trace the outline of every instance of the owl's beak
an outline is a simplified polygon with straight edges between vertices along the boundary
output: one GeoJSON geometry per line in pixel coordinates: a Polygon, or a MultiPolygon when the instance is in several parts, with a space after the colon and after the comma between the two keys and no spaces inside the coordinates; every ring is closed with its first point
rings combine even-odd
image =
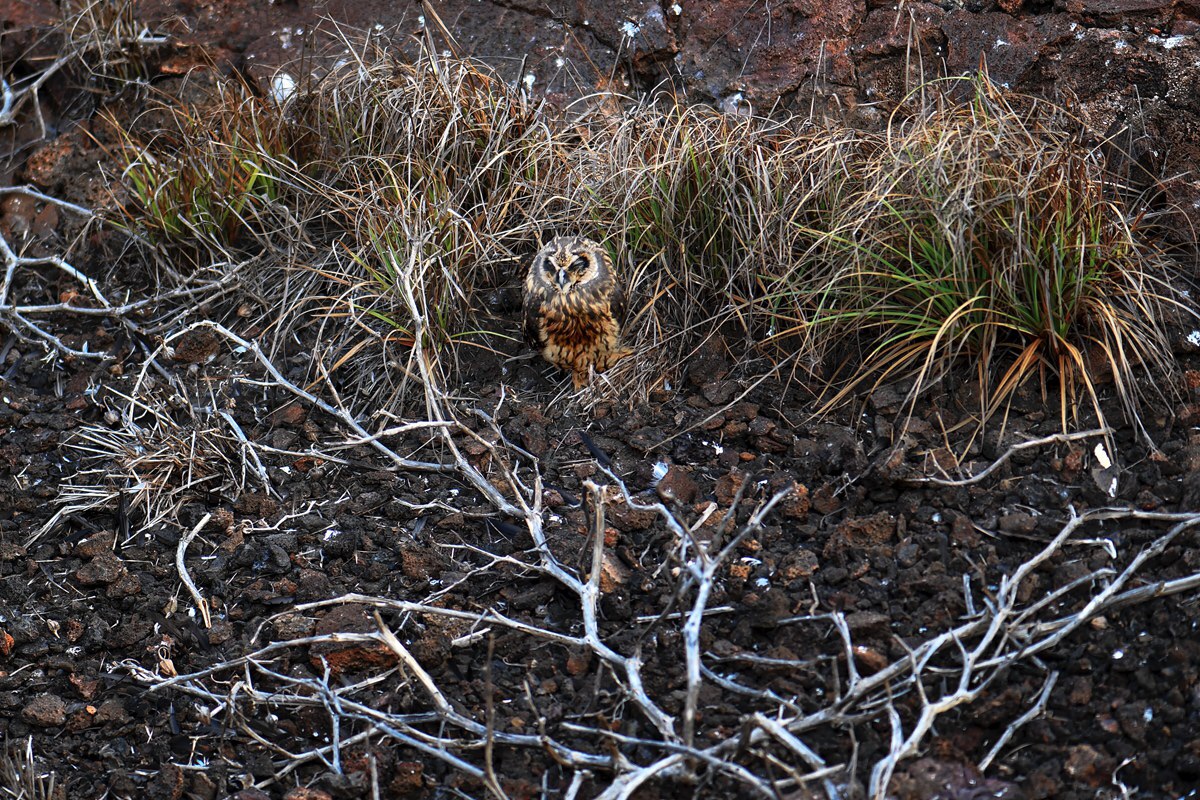
{"type": "Polygon", "coordinates": [[[556,282],[560,290],[564,289],[567,282],[567,275],[565,270],[559,269],[556,274],[556,282]]]}

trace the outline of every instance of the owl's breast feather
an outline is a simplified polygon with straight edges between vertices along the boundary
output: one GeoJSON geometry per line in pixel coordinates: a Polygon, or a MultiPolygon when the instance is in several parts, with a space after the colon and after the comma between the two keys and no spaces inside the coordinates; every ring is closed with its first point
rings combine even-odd
{"type": "Polygon", "coordinates": [[[562,345],[587,345],[603,334],[610,315],[607,309],[597,303],[574,299],[569,299],[559,302],[551,303],[544,313],[544,328],[547,336],[562,345]]]}

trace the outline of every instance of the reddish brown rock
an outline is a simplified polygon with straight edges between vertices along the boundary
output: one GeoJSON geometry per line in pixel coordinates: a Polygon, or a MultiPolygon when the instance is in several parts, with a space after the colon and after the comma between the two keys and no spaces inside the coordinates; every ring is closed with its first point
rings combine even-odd
{"type": "Polygon", "coordinates": [[[656,486],[656,490],[660,498],[666,501],[674,501],[688,506],[695,501],[698,493],[698,486],[687,469],[673,464],[656,486]]]}
{"type": "Polygon", "coordinates": [[[800,549],[786,555],[780,563],[779,573],[784,580],[789,581],[811,577],[819,569],[819,560],[815,554],[806,549],[800,549]]]}
{"type": "Polygon", "coordinates": [[[72,673],[69,677],[69,681],[81,699],[88,701],[92,700],[98,692],[99,686],[99,681],[95,678],[83,675],[72,673]]]}
{"type": "Polygon", "coordinates": [[[130,718],[129,714],[126,710],[122,701],[114,698],[105,701],[101,703],[94,716],[94,722],[99,725],[111,723],[118,724],[125,724],[130,718]]]}
{"type": "MultiPolygon", "coordinates": [[[[394,665],[398,657],[383,643],[365,642],[341,642],[331,641],[311,645],[309,659],[315,669],[323,671],[327,663],[332,675],[339,675],[344,673],[386,669],[394,665]]],[[[333,607],[317,621],[313,635],[326,635],[342,633],[366,633],[378,631],[378,627],[368,607],[355,604],[333,607]]]]}
{"type": "Polygon", "coordinates": [[[389,785],[391,791],[399,796],[403,796],[419,792],[423,787],[423,763],[413,761],[404,761],[398,763],[394,770],[394,776],[389,785]]]}
{"type": "Polygon", "coordinates": [[[146,796],[148,800],[180,800],[183,796],[185,785],[185,772],[179,765],[168,762],[162,765],[158,773],[149,783],[146,788],[146,796]]]}
{"type": "Polygon", "coordinates": [[[1037,519],[1029,513],[1022,511],[1014,511],[1000,517],[998,524],[1001,531],[1009,533],[1016,533],[1026,535],[1031,534],[1037,527],[1037,519]]]}
{"type": "Polygon", "coordinates": [[[719,505],[726,508],[732,505],[746,479],[746,475],[738,470],[732,470],[727,474],[721,477],[716,481],[715,490],[716,499],[719,505]]]}
{"type": "Polygon", "coordinates": [[[310,787],[295,787],[289,791],[284,796],[284,800],[332,800],[332,796],[328,793],[322,790],[310,787]]]}
{"type": "Polygon", "coordinates": [[[855,645],[852,650],[854,659],[859,668],[867,675],[873,674],[885,668],[889,664],[886,655],[875,648],[864,645],[855,645]]]}
{"type": "Polygon", "coordinates": [[[63,725],[64,730],[69,733],[77,733],[86,729],[91,726],[95,710],[92,706],[84,706],[76,709],[69,713],[63,725]]]}
{"type": "Polygon", "coordinates": [[[189,331],[173,341],[173,361],[184,364],[203,364],[212,361],[220,350],[220,339],[216,333],[208,328],[200,328],[189,331]]]}
{"type": "Polygon", "coordinates": [[[141,593],[142,587],[140,579],[126,569],[116,579],[108,585],[105,591],[107,597],[114,598],[129,597],[137,595],[141,593]]]}
{"type": "Polygon", "coordinates": [[[240,496],[235,503],[234,508],[240,514],[256,518],[269,519],[277,513],[279,508],[278,501],[264,493],[249,492],[240,496]]]}
{"type": "Polygon", "coordinates": [[[0,27],[7,31],[11,30],[32,29],[53,24],[59,17],[59,8],[50,0],[23,0],[16,3],[6,3],[0,6],[0,27]]]}
{"type": "Polygon", "coordinates": [[[40,727],[54,727],[63,725],[66,720],[67,712],[66,703],[57,695],[50,693],[46,693],[35,698],[22,709],[21,716],[25,722],[40,727]]]}
{"type": "Polygon", "coordinates": [[[602,560],[600,579],[600,589],[602,593],[607,594],[615,591],[628,582],[630,575],[629,569],[616,557],[606,552],[602,560]]]}
{"type": "Polygon", "coordinates": [[[1076,779],[1081,779],[1091,786],[1098,787],[1105,783],[1111,774],[1112,762],[1094,747],[1088,744],[1080,744],[1070,748],[1069,754],[1063,768],[1064,772],[1069,776],[1076,779]]]}
{"type": "Polygon", "coordinates": [[[566,663],[566,667],[567,673],[574,677],[578,677],[587,672],[591,662],[591,652],[581,650],[571,652],[568,656],[566,663]]]}
{"type": "Polygon", "coordinates": [[[806,519],[809,513],[811,505],[808,487],[793,480],[791,487],[791,492],[781,501],[777,507],[783,516],[790,519],[806,519]]]}
{"type": "Polygon", "coordinates": [[[952,511],[947,513],[951,518],[950,535],[952,540],[957,544],[968,547],[977,547],[980,541],[980,536],[971,520],[967,515],[952,511]]]}
{"type": "Polygon", "coordinates": [[[834,534],[846,547],[868,547],[885,543],[890,541],[895,537],[897,526],[896,518],[887,512],[879,512],[868,517],[859,517],[848,519],[839,524],[834,534]]]}
{"type": "Polygon", "coordinates": [[[23,172],[24,179],[44,189],[55,188],[71,178],[78,170],[78,164],[74,163],[76,155],[85,142],[80,133],[73,133],[63,135],[43,145],[30,155],[23,172]]]}
{"type": "Polygon", "coordinates": [[[408,577],[420,580],[427,580],[437,577],[445,567],[445,562],[436,552],[420,548],[402,549],[400,554],[401,570],[402,574],[408,577]]]}
{"type": "Polygon", "coordinates": [[[1068,12],[1092,24],[1098,24],[1108,27],[1119,27],[1122,23],[1134,18],[1152,17],[1157,19],[1166,20],[1176,5],[1176,0],[1067,0],[1066,7],[1068,12]]]}
{"type": "Polygon", "coordinates": [[[652,525],[657,518],[657,513],[652,510],[634,509],[625,504],[623,498],[618,498],[605,507],[608,517],[615,527],[622,531],[637,531],[644,530],[652,525]]]}
{"type": "MultiPolygon", "coordinates": [[[[344,752],[342,758],[342,764],[344,771],[348,774],[358,773],[384,775],[389,773],[395,758],[394,752],[386,746],[381,744],[355,745],[344,752]]],[[[296,800],[329,800],[329,795],[323,793],[319,796],[301,797],[296,800]]]]}
{"type": "Polygon", "coordinates": [[[0,231],[9,239],[23,240],[31,236],[34,222],[39,206],[37,201],[29,197],[18,194],[11,194],[0,199],[0,231]]]}
{"type": "Polygon", "coordinates": [[[75,578],[80,584],[85,586],[106,585],[113,584],[126,574],[127,570],[123,561],[110,551],[101,553],[76,571],[75,578]]]}
{"type": "Polygon", "coordinates": [[[1016,19],[1005,13],[972,13],[962,9],[949,12],[940,24],[947,41],[947,67],[951,74],[962,74],[977,69],[981,58],[985,59],[991,79],[998,85],[1016,87],[1035,64],[1072,35],[1071,20],[1066,14],[1050,14],[1027,19],[1016,19]]]}
{"type": "Polygon", "coordinates": [[[314,620],[301,614],[284,614],[274,619],[273,624],[277,640],[286,640],[306,637],[312,635],[315,625],[314,620]]]}
{"type": "Polygon", "coordinates": [[[850,84],[853,74],[846,52],[852,32],[866,12],[865,3],[860,0],[836,0],[822,4],[808,0],[793,0],[765,5],[751,0],[708,0],[685,5],[681,22],[682,41],[679,64],[686,79],[720,100],[723,109],[736,112],[753,108],[765,110],[778,98],[810,80],[820,65],[829,79],[850,84]]]}

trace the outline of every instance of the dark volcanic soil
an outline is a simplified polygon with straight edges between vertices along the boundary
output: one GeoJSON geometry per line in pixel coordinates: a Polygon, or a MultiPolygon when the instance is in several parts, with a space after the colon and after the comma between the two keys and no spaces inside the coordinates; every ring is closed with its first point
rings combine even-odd
{"type": "MultiPolygon", "coordinates": [[[[0,340],[0,722],[14,769],[0,768],[0,789],[21,797],[11,776],[28,744],[36,760],[25,774],[54,773],[61,798],[465,797],[594,797],[613,781],[608,768],[576,773],[545,742],[644,766],[672,753],[630,697],[627,676],[583,646],[579,597],[544,571],[528,529],[502,517],[458,474],[402,470],[368,445],[332,450],[353,435],[342,422],[270,381],[251,355],[203,329],[176,340],[160,374],[144,366],[159,342],[138,342],[110,319],[65,314],[48,321],[70,347],[113,356],[104,363],[62,358],[5,332],[0,340]],[[442,735],[420,672],[377,641],[330,642],[328,634],[376,632],[371,597],[424,605],[428,610],[384,606],[381,617],[453,710],[498,734],[543,736],[543,744],[497,743],[456,753],[471,768],[495,770],[495,787],[416,745],[372,730],[373,713],[404,715],[430,736],[442,735]],[[208,621],[184,587],[176,558],[182,560],[210,612],[208,621]],[[261,647],[311,636],[324,638],[242,662],[261,647]],[[300,758],[336,738],[347,743],[335,758],[300,758]],[[559,638],[517,630],[494,615],[556,633],[559,638]],[[156,401],[122,420],[131,395],[156,401]]],[[[1108,506],[1162,513],[1200,511],[1200,355],[1179,336],[1186,377],[1178,397],[1145,409],[1146,437],[1122,423],[1104,450],[1117,464],[1106,469],[1097,437],[1028,448],[971,486],[935,486],[922,477],[977,474],[1016,443],[1061,432],[1056,408],[1033,387],[1018,396],[1006,424],[974,435],[970,386],[923,400],[905,427],[904,387],[882,387],[842,416],[814,422],[812,399],[796,386],[754,381],[735,344],[714,340],[644,403],[563,401],[562,376],[515,351],[470,360],[455,391],[477,438],[456,437],[465,458],[490,477],[500,476],[494,442],[527,451],[545,483],[547,548],[573,576],[591,574],[589,480],[607,487],[598,635],[616,654],[642,660],[646,694],[677,722],[686,708],[685,615],[694,601],[679,536],[658,516],[621,500],[606,466],[643,502],[662,501],[700,542],[725,545],[775,491],[792,492],[737,542],[717,569],[699,639],[704,678],[696,723],[697,748],[731,743],[726,755],[773,779],[811,770],[786,748],[737,741],[755,712],[811,713],[831,705],[852,681],[904,663],[921,644],[995,607],[1005,580],[1042,551],[1074,515],[1108,506]]],[[[894,775],[889,798],[1175,798],[1200,796],[1200,594],[1189,584],[1167,584],[1164,597],[1137,596],[1078,618],[1084,623],[1050,648],[1014,659],[968,702],[946,712],[894,775]],[[1057,673],[1043,710],[1012,732],[982,775],[975,767],[1057,673]]],[[[1008,653],[1051,634],[1169,529],[1165,521],[1126,519],[1085,524],[1023,579],[1015,596],[1032,623],[1008,653]]],[[[803,734],[804,742],[838,770],[833,780],[841,797],[862,797],[870,766],[887,752],[893,732],[877,705],[803,734]]],[[[753,797],[745,784],[699,764],[645,782],[634,797],[753,797]]],[[[42,185],[83,202],[103,192],[77,155],[91,145],[69,133],[20,174],[52,162],[58,171],[42,185]]],[[[1197,534],[1189,528],[1138,567],[1121,592],[1200,573],[1197,534]]],[[[41,204],[16,209],[8,196],[3,221],[8,237],[75,234],[41,204]]],[[[48,302],[77,287],[52,269],[23,271],[15,302],[48,302]]],[[[274,363],[294,382],[309,376],[312,340],[280,342],[274,363]]],[[[414,458],[448,460],[448,449],[418,431],[386,437],[387,445],[414,458]]],[[[117,297],[138,297],[145,281],[115,264],[90,263],[117,297]]],[[[930,700],[953,693],[959,673],[944,652],[926,666],[930,700]]],[[[912,684],[897,680],[893,699],[905,737],[922,707],[912,684]]],[[[246,338],[262,334],[234,313],[229,324],[246,338]]],[[[785,796],[821,797],[818,781],[785,796]]],[[[171,335],[209,310],[201,308],[166,332],[171,335]]]]}
{"type": "MultiPolygon", "coordinates": [[[[79,485],[122,480],[117,473],[80,474],[83,426],[104,429],[140,370],[119,333],[100,325],[78,330],[71,342],[118,355],[122,370],[62,364],[10,339],[4,346],[0,504],[0,719],[11,745],[31,736],[41,769],[54,770],[68,797],[224,797],[257,781],[275,798],[299,781],[341,796],[370,796],[363,785],[311,761],[275,783],[269,779],[289,760],[251,740],[247,730],[297,753],[329,737],[329,715],[281,702],[266,716],[215,710],[212,701],[176,690],[146,691],[136,669],[185,674],[242,656],[274,640],[375,628],[364,606],[339,604],[295,612],[296,605],[356,593],[479,612],[489,609],[577,635],[578,601],[554,581],[494,557],[525,558],[532,542],[517,526],[471,517],[485,509],[469,488],[451,477],[397,473],[366,446],[342,453],[348,465],[285,453],[345,437],[333,419],[234,376],[258,374],[246,356],[210,340],[197,345],[216,358],[190,371],[186,349],[177,350],[176,377],[230,411],[249,440],[280,449],[265,461],[269,490],[249,472],[241,488],[220,481],[183,492],[162,520],[146,520],[134,495],[154,488],[126,486],[132,512],[117,504],[55,516],[79,485]],[[207,514],[214,515],[187,551],[190,573],[212,608],[206,629],[181,586],[175,562],[180,536],[207,514]]],[[[1166,511],[1195,507],[1200,461],[1191,428],[1169,415],[1150,416],[1157,455],[1124,430],[1116,435],[1123,468],[1115,499],[1100,491],[1092,441],[1047,446],[1018,455],[988,479],[971,487],[913,488],[909,479],[951,459],[941,425],[962,415],[950,399],[924,405],[894,448],[899,393],[880,389],[857,422],[803,423],[804,407],[766,383],[731,404],[746,384],[716,346],[688,366],[682,386],[634,409],[608,403],[598,419],[549,403],[560,379],[523,361],[499,395],[494,361],[466,381],[509,439],[539,458],[548,486],[550,546],[566,566],[587,566],[587,519],[576,503],[588,478],[604,482],[588,441],[640,497],[664,497],[706,536],[744,490],[739,519],[775,489],[796,483],[796,492],[720,567],[702,640],[706,667],[744,687],[777,694],[811,712],[836,689],[841,642],[828,614],[843,612],[863,674],[875,672],[966,615],[965,582],[976,605],[1059,531],[1070,512],[1110,505],[1166,511]],[[653,487],[655,464],[669,465],[653,487]]],[[[1193,591],[1100,615],[1039,658],[1002,672],[976,702],[941,718],[917,761],[900,768],[892,797],[1184,797],[1200,783],[1200,609],[1193,591]],[[1043,713],[1016,732],[980,784],[971,766],[1036,697],[1050,670],[1061,674],[1043,713]]],[[[510,631],[471,640],[472,625],[438,617],[389,613],[386,619],[447,698],[481,720],[488,694],[506,699],[495,708],[495,730],[527,732],[541,716],[549,734],[571,746],[597,751],[577,727],[603,723],[633,737],[646,722],[623,701],[618,678],[587,652],[510,631]]],[[[646,660],[647,690],[673,716],[681,712],[684,667],[679,619],[658,619],[679,589],[677,541],[655,516],[613,503],[609,507],[600,632],[613,647],[646,660]]],[[[1126,522],[1087,528],[1031,575],[1023,599],[1035,600],[1095,570],[1123,567],[1163,526],[1126,522]]],[[[369,749],[384,796],[445,796],[445,786],[483,797],[484,787],[415,750],[381,738],[343,753],[343,770],[362,773],[369,749]]],[[[148,435],[142,445],[202,482],[240,450],[229,433],[188,438],[212,424],[180,407],[174,445],[148,435]]],[[[342,687],[385,673],[396,660],[376,647],[293,648],[272,666],[283,673],[320,678],[323,654],[342,687]]],[[[560,796],[571,775],[537,747],[497,748],[496,769],[511,797],[560,796]]],[[[887,727],[877,721],[824,730],[806,741],[835,764],[850,758],[850,735],[868,764],[887,743],[887,727]]],[[[757,701],[711,684],[702,693],[700,729],[715,742],[734,733],[757,701]]],[[[1145,567],[1128,588],[1189,575],[1199,566],[1194,534],[1186,533],[1145,567]]],[[[370,694],[377,709],[422,708],[422,694],[402,674],[392,673],[370,694]]],[[[652,782],[638,796],[740,796],[744,790],[719,778],[708,783],[652,782]]],[[[1053,434],[1057,427],[1034,398],[1023,398],[1004,440],[1053,434]]],[[[994,461],[1000,446],[987,436],[969,448],[968,472],[994,461]]],[[[1058,599],[1065,610],[1105,581],[1100,576],[1058,599]]],[[[244,670],[231,667],[210,688],[226,692],[244,670]]],[[[643,763],[654,749],[627,745],[626,756],[643,763]]],[[[177,471],[161,481],[176,487],[186,482],[177,471]]],[[[147,481],[168,472],[146,466],[147,481]]],[[[363,728],[347,721],[343,738],[363,728]]]]}

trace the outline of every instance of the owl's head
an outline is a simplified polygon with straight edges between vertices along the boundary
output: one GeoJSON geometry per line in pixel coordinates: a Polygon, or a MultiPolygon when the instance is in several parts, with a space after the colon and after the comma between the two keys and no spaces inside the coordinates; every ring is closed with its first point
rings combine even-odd
{"type": "Polygon", "coordinates": [[[557,237],[540,250],[534,259],[532,270],[536,279],[557,292],[568,293],[581,286],[587,285],[611,272],[607,253],[600,244],[582,237],[557,237]]]}

